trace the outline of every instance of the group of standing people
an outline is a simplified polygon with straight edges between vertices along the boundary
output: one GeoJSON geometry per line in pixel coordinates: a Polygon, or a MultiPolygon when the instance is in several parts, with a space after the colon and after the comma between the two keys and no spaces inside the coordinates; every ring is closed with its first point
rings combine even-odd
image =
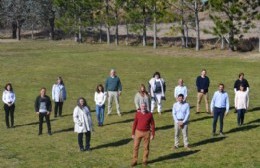
{"type": "MultiPolygon", "coordinates": [[[[143,138],[144,142],[143,164],[147,166],[147,162],[149,153],[149,146],[150,140],[154,139],[155,133],[155,123],[153,117],[153,113],[157,105],[157,113],[161,116],[162,108],[162,101],[165,100],[166,84],[164,80],[159,72],[155,72],[148,83],[148,92],[146,89],[145,85],[141,84],[140,88],[134,97],[134,101],[136,109],[136,113],[132,129],[132,137],[134,140],[134,148],[132,166],[137,165],[139,144],[143,138]]],[[[224,91],[224,84],[220,83],[218,87],[218,91],[215,92],[209,105],[208,89],[210,85],[210,81],[205,70],[204,68],[196,79],[197,93],[197,103],[196,114],[201,113],[200,104],[204,97],[206,113],[211,113],[213,116],[212,136],[216,136],[216,128],[218,117],[220,121],[220,127],[219,134],[223,136],[223,122],[224,116],[228,114],[229,110],[229,98],[228,93],[224,91]]],[[[104,86],[101,84],[97,85],[94,95],[94,99],[96,106],[96,117],[98,122],[98,126],[103,126],[105,114],[105,103],[107,98],[108,104],[108,109],[107,116],[111,115],[113,101],[115,101],[118,116],[122,115],[120,110],[119,97],[122,91],[122,85],[120,79],[116,74],[116,70],[112,69],[109,76],[106,80],[104,86]]],[[[184,147],[189,149],[188,136],[188,122],[190,114],[190,107],[187,101],[188,94],[188,90],[184,83],[183,79],[179,79],[178,84],[174,90],[174,98],[176,101],[173,105],[172,110],[172,114],[175,125],[175,140],[174,149],[179,149],[179,135],[181,131],[183,135],[184,147]]],[[[91,133],[93,130],[93,124],[90,109],[85,98],[79,97],[73,112],[74,130],[78,135],[78,144],[81,151],[90,151],[90,145],[91,133]],[[84,133],[86,138],[84,148],[83,141],[84,133]]],[[[244,77],[244,73],[239,73],[239,79],[235,81],[234,87],[235,97],[234,103],[237,114],[237,123],[240,127],[244,122],[244,116],[249,104],[249,86],[248,82],[244,77]]],[[[48,134],[52,135],[51,129],[50,116],[52,109],[52,103],[50,97],[46,95],[46,88],[42,87],[40,90],[40,94],[36,97],[34,106],[36,114],[39,116],[39,130],[38,135],[42,135],[42,126],[44,118],[45,118],[47,124],[48,134]]],[[[6,126],[7,128],[14,127],[14,119],[15,103],[16,97],[11,83],[6,83],[2,98],[4,105],[6,126]],[[9,121],[9,115],[11,119],[11,125],[9,121]]],[[[54,117],[62,117],[63,104],[67,97],[66,89],[63,81],[61,77],[58,77],[56,82],[52,88],[52,99],[55,105],[54,108],[54,117]]]]}

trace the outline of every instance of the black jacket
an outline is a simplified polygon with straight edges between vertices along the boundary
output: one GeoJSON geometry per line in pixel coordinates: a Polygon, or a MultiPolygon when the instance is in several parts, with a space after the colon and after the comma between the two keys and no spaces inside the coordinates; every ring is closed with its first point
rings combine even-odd
{"type": "Polygon", "coordinates": [[[35,112],[39,112],[40,104],[42,102],[46,102],[46,107],[48,112],[51,112],[52,111],[52,107],[51,100],[49,96],[45,95],[43,98],[39,95],[38,97],[37,95],[37,99],[36,97],[34,108],[35,106],[35,112]]]}

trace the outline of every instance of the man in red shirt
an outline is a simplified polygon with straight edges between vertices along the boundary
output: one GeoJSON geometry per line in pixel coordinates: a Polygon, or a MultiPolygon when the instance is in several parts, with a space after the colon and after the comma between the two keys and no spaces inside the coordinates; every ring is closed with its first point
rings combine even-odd
{"type": "Polygon", "coordinates": [[[141,106],[140,110],[136,113],[133,125],[132,132],[132,138],[134,139],[134,143],[133,158],[131,166],[136,166],[137,164],[138,156],[138,152],[141,140],[143,139],[144,152],[143,153],[143,165],[146,166],[147,164],[148,157],[149,153],[149,148],[150,140],[153,140],[155,135],[155,124],[152,113],[147,111],[147,105],[143,103],[141,106]]]}

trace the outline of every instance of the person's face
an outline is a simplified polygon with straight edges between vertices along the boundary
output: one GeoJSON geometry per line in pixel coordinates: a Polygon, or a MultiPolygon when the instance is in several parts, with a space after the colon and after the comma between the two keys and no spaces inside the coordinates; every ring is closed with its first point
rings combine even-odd
{"type": "Polygon", "coordinates": [[[202,76],[206,76],[206,71],[203,70],[201,73],[202,76]]]}
{"type": "Polygon", "coordinates": [[[224,86],[223,85],[219,85],[219,91],[222,92],[224,91],[224,86]]]}
{"type": "Polygon", "coordinates": [[[41,89],[40,92],[41,96],[44,96],[46,94],[46,90],[45,89],[41,89]]]}
{"type": "Polygon", "coordinates": [[[240,86],[240,91],[244,91],[244,87],[242,86],[240,86]]]}
{"type": "Polygon", "coordinates": [[[238,78],[241,80],[244,79],[244,75],[242,75],[238,78]]]}
{"type": "Polygon", "coordinates": [[[155,75],[155,79],[159,79],[159,75],[155,75]]]}
{"type": "Polygon", "coordinates": [[[178,97],[178,102],[182,103],[184,98],[181,96],[178,97]]]}
{"type": "Polygon", "coordinates": [[[178,83],[180,86],[183,86],[183,80],[179,80],[178,83]]]}
{"type": "Polygon", "coordinates": [[[116,72],[115,71],[111,71],[110,74],[111,76],[115,76],[116,74],[116,72]]]}
{"type": "Polygon", "coordinates": [[[80,98],[79,103],[82,107],[84,105],[84,101],[85,100],[81,99],[80,98]]]}
{"type": "Polygon", "coordinates": [[[57,79],[57,83],[60,84],[61,82],[61,80],[59,79],[57,79]]]}
{"type": "Polygon", "coordinates": [[[102,87],[100,85],[98,88],[99,91],[102,91],[102,87]]]}
{"type": "Polygon", "coordinates": [[[10,85],[7,85],[7,90],[10,91],[11,87],[10,85]]]}
{"type": "Polygon", "coordinates": [[[146,111],[147,108],[145,104],[141,104],[141,107],[140,108],[142,112],[146,111]]]}
{"type": "Polygon", "coordinates": [[[143,93],[145,90],[145,89],[142,85],[141,88],[140,88],[143,93]]]}

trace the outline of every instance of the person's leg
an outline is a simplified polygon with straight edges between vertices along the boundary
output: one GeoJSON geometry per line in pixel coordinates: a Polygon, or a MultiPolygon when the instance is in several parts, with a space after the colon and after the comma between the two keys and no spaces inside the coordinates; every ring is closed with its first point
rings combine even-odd
{"type": "Polygon", "coordinates": [[[159,114],[162,112],[162,102],[161,97],[162,99],[162,94],[160,93],[156,94],[154,95],[156,95],[157,103],[157,110],[159,114]]]}
{"type": "Polygon", "coordinates": [[[150,137],[150,131],[148,131],[144,133],[143,142],[144,151],[143,152],[143,164],[145,164],[146,165],[148,160],[149,152],[150,137]]]}
{"type": "Polygon", "coordinates": [[[83,133],[78,133],[78,144],[81,151],[85,150],[84,149],[83,142],[83,133]]]}
{"type": "Polygon", "coordinates": [[[223,133],[223,128],[224,124],[223,123],[225,112],[225,108],[222,108],[220,112],[220,116],[219,114],[220,118],[220,133],[223,133]]]}
{"type": "Polygon", "coordinates": [[[198,92],[197,95],[197,110],[196,108],[197,111],[195,112],[199,113],[200,111],[200,106],[203,95],[203,93],[198,92]]]}
{"type": "Polygon", "coordinates": [[[241,109],[237,109],[237,123],[239,127],[241,124],[241,114],[242,110],[241,109]]]}
{"type": "Polygon", "coordinates": [[[9,128],[10,127],[9,118],[9,106],[5,104],[4,105],[5,117],[6,127],[9,128]]]}
{"type": "Polygon", "coordinates": [[[45,116],[41,113],[39,113],[39,130],[38,135],[41,135],[42,133],[43,117],[45,116]]]}
{"type": "Polygon", "coordinates": [[[174,147],[178,148],[179,146],[179,125],[175,122],[174,126],[175,132],[175,143],[174,147]]]}
{"type": "Polygon", "coordinates": [[[50,115],[47,115],[47,113],[45,113],[45,119],[47,124],[48,134],[51,135],[51,128],[50,119],[50,115]]]}
{"type": "Polygon", "coordinates": [[[152,98],[151,101],[151,113],[155,112],[154,111],[155,105],[156,102],[154,98],[152,98]]]}
{"type": "Polygon", "coordinates": [[[92,132],[88,131],[85,133],[86,139],[86,145],[85,150],[90,150],[90,143],[91,137],[91,133],[92,132]]]}
{"type": "Polygon", "coordinates": [[[241,112],[241,125],[245,124],[244,123],[244,118],[246,110],[247,109],[242,109],[241,112]]]}
{"type": "Polygon", "coordinates": [[[116,105],[117,113],[119,116],[121,115],[120,110],[119,97],[118,93],[116,92],[114,92],[114,96],[116,105]]]}
{"type": "Polygon", "coordinates": [[[59,102],[58,107],[59,113],[58,111],[60,117],[61,116],[62,116],[63,102],[59,102]]]}
{"type": "Polygon", "coordinates": [[[134,143],[133,156],[132,165],[137,163],[138,157],[138,152],[140,144],[141,141],[143,136],[142,132],[138,131],[137,129],[135,133],[134,143]]]}
{"type": "Polygon", "coordinates": [[[58,111],[58,103],[60,102],[55,102],[54,111],[54,117],[57,117],[58,111]]]}
{"type": "Polygon", "coordinates": [[[100,121],[102,127],[104,122],[104,117],[105,105],[103,105],[102,107],[101,105],[100,112],[100,121]]]}
{"type": "Polygon", "coordinates": [[[97,104],[96,107],[96,116],[98,124],[99,127],[100,125],[100,108],[97,104]]]}
{"type": "Polygon", "coordinates": [[[208,93],[206,93],[204,94],[205,104],[206,112],[209,113],[209,102],[208,93]]]}
{"type": "Polygon", "coordinates": [[[182,130],[183,137],[184,147],[186,147],[187,148],[189,144],[188,141],[188,124],[185,124],[182,130]]]}
{"type": "Polygon", "coordinates": [[[112,110],[112,103],[113,99],[112,92],[108,91],[108,115],[111,114],[112,110]]]}
{"type": "Polygon", "coordinates": [[[215,134],[216,132],[217,121],[220,113],[218,108],[214,108],[213,117],[213,129],[212,133],[215,134]]]}
{"type": "Polygon", "coordinates": [[[15,105],[14,104],[10,107],[10,111],[11,123],[11,127],[14,127],[14,117],[15,105]]]}

